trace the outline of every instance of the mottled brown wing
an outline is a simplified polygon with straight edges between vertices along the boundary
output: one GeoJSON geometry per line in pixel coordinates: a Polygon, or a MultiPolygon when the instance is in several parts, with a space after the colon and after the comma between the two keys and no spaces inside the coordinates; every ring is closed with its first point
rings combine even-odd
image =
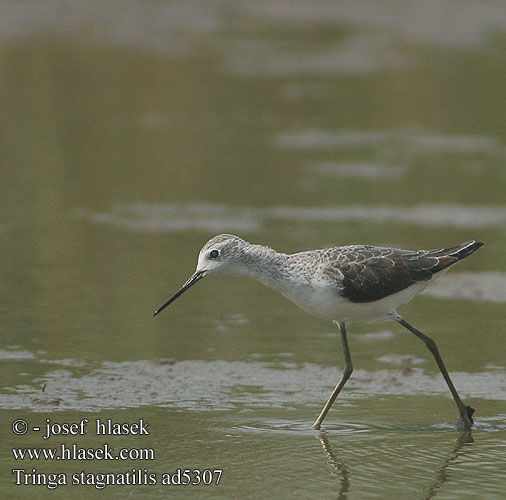
{"type": "Polygon", "coordinates": [[[350,247],[339,254],[338,258],[328,265],[324,271],[327,274],[340,273],[342,277],[341,285],[342,295],[352,302],[372,302],[398,292],[417,282],[430,280],[433,274],[458,261],[458,257],[454,255],[448,255],[445,250],[418,251],[409,251],[397,249],[377,247],[360,247],[350,247]]]}

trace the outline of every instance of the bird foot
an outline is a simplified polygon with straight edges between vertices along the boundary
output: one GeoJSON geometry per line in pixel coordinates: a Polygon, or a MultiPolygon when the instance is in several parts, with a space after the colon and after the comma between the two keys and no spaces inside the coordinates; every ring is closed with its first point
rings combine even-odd
{"type": "Polygon", "coordinates": [[[465,405],[465,413],[461,414],[458,424],[458,426],[467,429],[471,428],[471,427],[474,423],[472,416],[473,415],[475,411],[472,407],[467,405],[466,407],[465,405]]]}

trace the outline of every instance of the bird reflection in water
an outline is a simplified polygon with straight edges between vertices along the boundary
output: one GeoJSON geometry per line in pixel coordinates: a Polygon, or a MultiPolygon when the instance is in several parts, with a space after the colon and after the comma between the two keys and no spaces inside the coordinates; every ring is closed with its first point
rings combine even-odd
{"type": "MultiPolygon", "coordinates": [[[[451,474],[449,469],[461,458],[474,442],[471,429],[464,429],[460,433],[455,445],[444,461],[435,473],[435,478],[426,495],[423,500],[430,500],[436,497],[438,492],[444,484],[451,481],[451,474]]],[[[338,500],[345,500],[350,492],[350,472],[348,467],[345,462],[336,455],[330,443],[329,436],[326,432],[319,431],[315,434],[320,443],[325,456],[326,462],[331,466],[334,473],[339,479],[339,491],[337,497],[338,500]]]]}

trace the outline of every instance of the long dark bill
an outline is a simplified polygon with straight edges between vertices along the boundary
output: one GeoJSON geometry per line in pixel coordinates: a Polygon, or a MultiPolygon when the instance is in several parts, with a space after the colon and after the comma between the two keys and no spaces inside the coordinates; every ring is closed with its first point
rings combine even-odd
{"type": "Polygon", "coordinates": [[[206,271],[197,271],[186,281],[177,293],[173,296],[165,303],[154,312],[153,316],[155,316],[168,306],[180,296],[193,285],[203,277],[206,271]]]}

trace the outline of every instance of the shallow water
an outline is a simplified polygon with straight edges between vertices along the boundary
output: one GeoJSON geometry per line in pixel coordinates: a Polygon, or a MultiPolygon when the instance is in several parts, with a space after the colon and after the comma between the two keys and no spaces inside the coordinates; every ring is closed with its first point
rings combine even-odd
{"type": "Polygon", "coordinates": [[[504,95],[506,14],[501,1],[456,9],[450,2],[431,6],[409,1],[393,16],[390,2],[295,1],[275,6],[270,2],[120,2],[75,1],[69,9],[57,0],[0,3],[0,112],[2,181],[0,185],[0,297],[0,488],[4,498],[99,497],[99,485],[15,485],[14,468],[46,473],[95,474],[156,474],[157,485],[105,486],[109,498],[157,498],[171,493],[178,498],[331,498],[354,499],[505,498],[506,406],[506,258],[506,131],[504,95]],[[331,323],[312,318],[260,284],[228,276],[204,280],[155,319],[151,314],[192,274],[200,246],[212,236],[225,231],[286,252],[343,244],[364,243],[412,248],[440,248],[473,239],[485,241],[483,249],[451,270],[400,311],[415,326],[435,338],[462,398],[476,409],[473,432],[462,434],[456,427],[457,410],[429,353],[417,339],[394,323],[349,325],[349,339],[355,371],[318,433],[310,427],[341,373],[342,355],[338,333],[331,323]],[[62,447],[69,446],[153,451],[155,459],[70,460],[14,459],[12,449],[62,447]],[[163,473],[177,474],[177,469],[223,470],[219,485],[161,485],[163,473]],[[96,435],[96,422],[148,423],[149,435],[96,435]],[[42,437],[47,424],[87,422],[85,434],[42,437]],[[30,425],[27,434],[14,435],[12,425],[17,419],[30,425]]]}

